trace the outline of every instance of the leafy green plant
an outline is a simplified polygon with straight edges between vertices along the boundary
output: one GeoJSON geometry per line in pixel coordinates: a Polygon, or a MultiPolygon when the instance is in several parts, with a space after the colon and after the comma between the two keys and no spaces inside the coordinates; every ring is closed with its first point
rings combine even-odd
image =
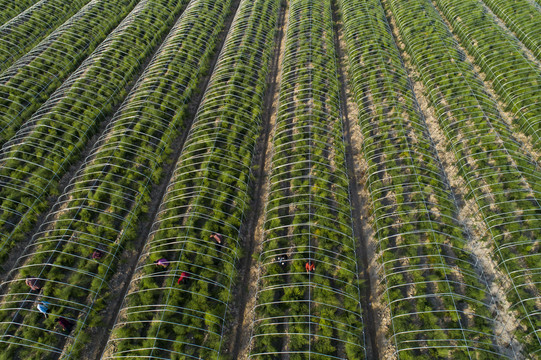
{"type": "MultiPolygon", "coordinates": [[[[534,229],[539,229],[540,189],[538,166],[524,150],[511,131],[501,119],[496,102],[485,95],[484,87],[462,55],[448,28],[430,1],[411,1],[407,3],[392,0],[388,3],[394,15],[408,53],[421,75],[421,79],[433,104],[441,127],[450,144],[450,149],[455,155],[459,173],[467,184],[469,196],[476,201],[488,230],[486,234],[494,248],[493,255],[500,270],[511,282],[511,288],[506,292],[511,306],[509,311],[516,311],[523,324],[515,331],[529,357],[539,350],[539,334],[535,326],[539,318],[538,302],[541,282],[538,282],[540,258],[539,252],[533,254],[526,249],[539,241],[534,229]],[[415,20],[406,22],[405,14],[415,20]],[[418,41],[420,35],[424,38],[422,43],[418,41]],[[529,264],[526,259],[534,260],[529,264]]],[[[487,14],[479,10],[478,2],[466,1],[459,4],[446,2],[445,11],[452,21],[458,21],[457,11],[464,15],[461,26],[455,26],[457,32],[477,37],[481,28],[471,29],[470,20],[477,24],[487,22],[487,27],[492,21],[487,14]]],[[[512,55],[515,48],[511,47],[507,50],[512,55]]],[[[472,291],[471,296],[477,295],[478,291],[472,291]]],[[[491,46],[485,42],[479,46],[491,46]]],[[[484,31],[489,35],[493,31],[484,31]]]]}
{"type": "Polygon", "coordinates": [[[275,359],[286,355],[293,359],[318,359],[339,358],[342,353],[354,354],[357,359],[364,358],[363,326],[360,310],[358,274],[346,169],[343,131],[340,114],[339,90],[330,1],[290,1],[290,7],[279,99],[280,103],[273,142],[274,146],[270,178],[270,192],[266,206],[265,238],[259,261],[261,268],[250,357],[260,359],[275,359]],[[288,257],[283,266],[276,262],[276,258],[284,255],[288,257]],[[316,266],[313,273],[308,273],[306,265],[309,261],[316,266]]]}
{"type": "MultiPolygon", "coordinates": [[[[91,0],[51,0],[49,1],[40,1],[0,27],[0,73],[4,71],[16,61],[20,57],[31,49],[56,28],[73,15],[86,4],[91,0]]],[[[11,9],[22,9],[21,5],[30,3],[23,0],[23,4],[14,7],[11,9]]]]}
{"type": "Polygon", "coordinates": [[[0,146],[12,138],[23,123],[30,118],[59,86],[105,38],[110,31],[121,22],[136,4],[137,0],[100,1],[91,1],[76,14],[66,23],[57,29],[37,46],[21,58],[17,63],[6,70],[0,78],[0,146]]]}
{"type": "MultiPolygon", "coordinates": [[[[279,1],[275,0],[241,1],[203,100],[174,171],[140,264],[131,286],[132,290],[125,298],[122,313],[114,329],[108,345],[112,352],[110,356],[142,356],[176,358],[195,357],[209,359],[216,358],[220,350],[226,312],[235,273],[235,264],[241,250],[239,231],[243,217],[247,210],[251,160],[259,132],[265,84],[271,53],[279,1]],[[225,246],[216,245],[209,237],[215,231],[225,237],[225,246]],[[153,262],[164,257],[171,263],[167,269],[158,269],[153,262]],[[182,271],[189,274],[187,281],[177,284],[182,271]],[[148,325],[141,328],[140,323],[148,325]]],[[[225,14],[221,8],[230,2],[198,1],[201,7],[220,15],[225,14]]],[[[204,16],[211,25],[212,17],[204,16]]]]}

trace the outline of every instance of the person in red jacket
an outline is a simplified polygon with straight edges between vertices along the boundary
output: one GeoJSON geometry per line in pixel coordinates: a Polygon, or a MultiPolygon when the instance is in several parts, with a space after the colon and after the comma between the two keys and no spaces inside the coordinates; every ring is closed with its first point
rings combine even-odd
{"type": "Polygon", "coordinates": [[[62,317],[59,317],[57,320],[58,324],[59,324],[63,331],[67,331],[67,332],[71,331],[71,329],[73,325],[71,322],[66,319],[62,317]]]}
{"type": "Polygon", "coordinates": [[[308,273],[312,273],[315,272],[315,266],[312,261],[308,261],[305,265],[306,270],[308,273]]]}
{"type": "Polygon", "coordinates": [[[103,256],[103,252],[102,252],[99,250],[95,250],[92,255],[92,259],[96,260],[100,260],[103,256]]]}
{"type": "Polygon", "coordinates": [[[189,277],[189,274],[183,271],[180,276],[177,282],[177,284],[185,284],[187,281],[189,277]]]}

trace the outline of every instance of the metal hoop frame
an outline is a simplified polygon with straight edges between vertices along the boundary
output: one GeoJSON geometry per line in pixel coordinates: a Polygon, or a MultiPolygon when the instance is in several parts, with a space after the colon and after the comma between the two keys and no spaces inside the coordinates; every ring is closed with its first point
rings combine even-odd
{"type": "Polygon", "coordinates": [[[494,326],[487,300],[491,298],[489,290],[474,267],[476,259],[467,249],[464,231],[456,217],[458,211],[454,198],[418,104],[380,1],[361,2],[343,0],[338,3],[344,18],[344,26],[349,57],[351,81],[356,101],[359,105],[361,130],[364,136],[363,155],[368,164],[367,185],[372,200],[375,234],[378,241],[378,257],[381,275],[380,282],[391,320],[389,339],[394,345],[395,356],[442,356],[475,358],[483,354],[500,354],[494,345],[498,338],[489,330],[494,326]]]}
{"type": "Polygon", "coordinates": [[[92,0],[73,16],[29,52],[18,60],[0,76],[0,96],[2,100],[0,104],[0,146],[12,137],[20,127],[46,100],[78,66],[81,61],[86,58],[127,15],[135,6],[138,0],[133,0],[122,7],[119,1],[92,0]]]}
{"type": "Polygon", "coordinates": [[[532,354],[541,350],[540,329],[536,327],[541,313],[538,308],[540,283],[538,279],[541,267],[540,253],[532,250],[539,241],[540,228],[538,215],[541,199],[539,166],[520,145],[499,115],[495,102],[484,94],[483,85],[475,76],[470,65],[461,56],[456,42],[431,2],[419,0],[406,4],[392,0],[390,4],[405,42],[406,48],[420,72],[422,81],[427,88],[428,96],[433,103],[441,126],[456,157],[459,172],[465,180],[469,194],[476,202],[479,208],[479,214],[487,226],[486,234],[494,245],[494,256],[502,272],[507,275],[510,281],[507,294],[512,309],[522,321],[525,331],[519,327],[515,333],[522,342],[525,353],[532,354]],[[427,34],[423,44],[416,41],[419,33],[427,34]],[[453,96],[455,89],[462,89],[461,95],[453,96]]]}
{"type": "MultiPolygon", "coordinates": [[[[63,353],[66,358],[78,358],[78,352],[87,340],[85,332],[99,324],[99,317],[104,310],[122,252],[136,237],[137,225],[141,220],[144,207],[149,201],[150,186],[158,181],[167,152],[185,119],[187,103],[195,91],[212,51],[227,11],[225,7],[210,1],[193,1],[188,6],[116,114],[97,144],[54,207],[53,211],[22,256],[14,280],[2,285],[8,289],[1,300],[0,317],[1,329],[0,346],[9,354],[20,354],[27,346],[32,354],[63,353]],[[71,334],[60,333],[53,329],[54,321],[40,321],[41,314],[31,307],[32,302],[39,299],[49,301],[53,319],[60,315],[77,324],[71,334]],[[31,275],[44,280],[43,290],[38,294],[27,291],[24,275],[31,275]],[[90,257],[96,248],[104,254],[97,262],[90,257]],[[216,14],[210,18],[200,18],[201,12],[211,13],[211,9],[216,14]],[[64,350],[66,339],[73,339],[73,344],[64,350]]],[[[168,13],[173,10],[151,2],[147,4],[168,13]]]]}
{"type": "Polygon", "coordinates": [[[240,4],[213,73],[152,227],[151,233],[141,257],[106,350],[106,359],[129,358],[176,359],[193,358],[218,359],[220,352],[231,289],[235,276],[235,267],[242,244],[239,238],[240,230],[249,202],[250,172],[251,160],[260,131],[262,106],[278,13],[279,0],[243,1],[240,4]],[[225,236],[225,246],[217,245],[208,237],[213,231],[225,236]],[[163,257],[169,260],[169,268],[157,270],[153,262],[163,257]],[[178,286],[177,280],[183,271],[189,274],[188,282],[178,286]]]}
{"type": "Polygon", "coordinates": [[[269,177],[269,191],[265,213],[265,234],[262,251],[259,258],[260,274],[251,342],[250,359],[274,359],[281,356],[293,356],[297,358],[365,358],[364,336],[361,312],[356,244],[353,236],[349,184],[346,169],[342,121],[340,112],[339,85],[335,52],[330,1],[291,1],[283,57],[278,113],[273,138],[272,171],[269,177]],[[278,255],[288,255],[284,268],[275,261],[278,255]],[[308,261],[315,265],[315,274],[307,273],[305,265],[308,261]]]}
{"type": "MultiPolygon", "coordinates": [[[[541,101],[541,62],[532,63],[522,51],[518,39],[511,33],[501,28],[487,8],[478,0],[462,1],[458,3],[447,0],[435,0],[439,7],[453,26],[457,36],[461,39],[462,43],[475,58],[476,62],[487,75],[487,79],[492,81],[495,90],[515,116],[514,119],[520,127],[520,130],[533,137],[534,145],[538,150],[541,146],[541,110],[539,105],[541,101]]],[[[541,24],[541,12],[536,8],[532,14],[541,24]]],[[[537,24],[540,30],[541,32],[541,25],[537,24]]],[[[538,47],[537,52],[541,51],[538,47]]]]}
{"type": "Polygon", "coordinates": [[[44,38],[73,15],[80,9],[87,4],[90,0],[45,0],[37,3],[1,26],[0,27],[0,73],[4,71],[10,66],[19,58],[39,43],[44,38]]]}
{"type": "Polygon", "coordinates": [[[18,15],[23,12],[30,7],[43,0],[21,0],[16,2],[9,0],[0,0],[0,27],[6,23],[10,20],[18,15]]]}
{"type": "Polygon", "coordinates": [[[3,186],[0,190],[0,222],[6,220],[15,226],[4,223],[0,225],[0,256],[6,256],[7,252],[24,236],[25,229],[33,224],[38,214],[44,211],[47,196],[58,191],[58,181],[77,159],[100,122],[111,113],[113,106],[125,97],[125,88],[135,75],[146,56],[171,26],[175,15],[182,10],[187,1],[171,5],[167,0],[142,0],[124,20],[43,105],[0,150],[0,176],[3,186]]]}

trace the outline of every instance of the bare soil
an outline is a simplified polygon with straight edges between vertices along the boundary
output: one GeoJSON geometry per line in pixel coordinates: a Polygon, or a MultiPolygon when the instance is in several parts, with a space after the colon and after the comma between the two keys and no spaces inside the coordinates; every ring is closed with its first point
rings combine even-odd
{"type": "Polygon", "coordinates": [[[504,22],[500,18],[500,17],[493,12],[487,5],[482,2],[480,2],[481,5],[487,13],[491,15],[496,23],[509,35],[516,41],[516,45],[523,53],[523,54],[532,64],[534,66],[541,69],[541,62],[525,45],[518,37],[515,32],[506,26],[504,22]]]}
{"type": "MultiPolygon", "coordinates": [[[[491,298],[486,300],[498,321],[494,322],[495,332],[499,337],[498,344],[503,352],[507,352],[509,356],[514,356],[510,349],[518,349],[519,345],[512,335],[518,323],[516,314],[504,310],[506,301],[505,293],[509,290],[505,276],[498,270],[492,255],[494,249],[487,241],[487,228],[480,215],[479,207],[473,198],[468,198],[469,190],[463,178],[459,175],[455,157],[452,151],[446,150],[451,148],[439,124],[435,109],[430,105],[424,85],[419,80],[420,76],[407,53],[401,41],[395,21],[392,25],[394,37],[401,43],[401,54],[407,69],[411,76],[414,92],[428,128],[431,137],[436,148],[437,153],[450,186],[457,210],[457,215],[459,222],[464,229],[468,239],[467,249],[472,252],[478,261],[476,265],[476,271],[489,290],[491,298]]],[[[480,74],[480,68],[474,67],[475,73],[480,74]]],[[[469,62],[473,64],[473,60],[464,52],[467,56],[469,62]]]]}
{"type": "MultiPolygon", "coordinates": [[[[68,171],[60,178],[58,185],[59,195],[51,196],[47,197],[47,205],[50,210],[40,215],[36,223],[26,237],[25,241],[19,243],[11,252],[8,260],[3,263],[0,269],[0,278],[2,282],[11,280],[15,274],[11,274],[11,270],[17,266],[22,252],[27,253],[32,250],[30,247],[34,237],[37,233],[47,231],[46,221],[59,215],[54,213],[60,209],[56,205],[59,198],[69,190],[69,187],[77,173],[92,159],[88,156],[91,156],[96,148],[100,146],[102,137],[105,133],[108,125],[112,122],[114,116],[133,88],[166,38],[169,33],[165,33],[162,37],[156,44],[153,50],[145,59],[132,79],[125,87],[127,96],[121,99],[117,103],[111,110],[109,114],[99,125],[83,150],[78,156],[78,160],[74,162],[68,167],[68,171]]],[[[172,24],[176,22],[183,12],[182,10],[172,24]]],[[[1,293],[5,289],[0,289],[1,293]]]]}
{"type": "Polygon", "coordinates": [[[268,195],[268,175],[270,174],[273,149],[271,136],[275,130],[277,112],[279,105],[279,92],[281,77],[280,65],[284,54],[288,11],[287,1],[283,1],[280,8],[275,39],[274,53],[271,62],[271,66],[268,76],[268,88],[264,99],[263,128],[258,143],[253,161],[255,178],[255,186],[253,187],[252,202],[250,206],[251,214],[241,232],[244,240],[243,248],[245,249],[244,256],[240,261],[238,281],[233,291],[233,300],[229,307],[231,317],[227,323],[224,333],[229,334],[224,342],[223,355],[232,359],[247,359],[250,351],[250,340],[255,312],[256,298],[260,273],[260,266],[253,264],[254,256],[261,252],[265,221],[264,208],[268,195]]]}
{"type": "Polygon", "coordinates": [[[373,262],[367,259],[375,259],[374,252],[375,239],[371,237],[364,231],[367,226],[369,197],[366,188],[365,177],[367,165],[362,156],[362,137],[360,127],[358,123],[359,117],[359,112],[354,99],[345,70],[349,67],[342,23],[337,4],[334,0],[332,4],[336,53],[338,58],[338,70],[341,87],[340,91],[341,109],[344,125],[346,144],[346,161],[350,183],[350,191],[353,210],[352,210],[354,233],[357,243],[357,252],[360,274],[364,284],[361,288],[361,304],[363,308],[363,322],[365,326],[365,344],[368,359],[379,359],[378,336],[381,331],[376,324],[380,324],[375,313],[375,309],[372,304],[379,303],[374,286],[378,282],[373,262]]]}
{"type": "Polygon", "coordinates": [[[202,89],[192,99],[188,105],[189,113],[181,134],[176,137],[172,143],[171,154],[163,169],[163,176],[159,183],[152,187],[150,197],[151,201],[148,205],[149,210],[138,226],[138,237],[135,241],[132,249],[127,249],[120,255],[120,263],[116,272],[110,282],[111,294],[109,295],[110,299],[116,299],[108,307],[104,314],[99,314],[104,317],[103,328],[93,329],[91,336],[92,341],[87,344],[82,360],[100,359],[104,353],[107,340],[119,314],[125,296],[128,291],[131,279],[147,240],[167,187],[172,177],[178,159],[182,151],[183,146],[195,117],[224,43],[239,5],[241,0],[233,0],[230,12],[224,23],[224,27],[220,33],[216,44],[217,48],[212,58],[207,74],[200,80],[198,88],[202,89]]]}
{"type": "MultiPolygon", "coordinates": [[[[536,163],[539,169],[541,158],[541,152],[535,149],[534,145],[536,141],[532,136],[524,133],[517,124],[515,114],[505,111],[504,99],[497,95],[493,85],[493,82],[488,80],[486,75],[478,65],[475,59],[461,43],[456,35],[454,36],[457,46],[464,55],[467,61],[472,67],[476,75],[484,86],[484,89],[489,98],[491,98],[496,105],[500,115],[512,132],[515,139],[520,143],[521,147],[536,163]]],[[[440,15],[443,21],[452,33],[455,34],[454,28],[434,2],[434,6],[440,15]]],[[[483,5],[487,11],[496,17],[485,5],[483,5]]],[[[500,24],[503,28],[504,26],[500,20],[500,24]]],[[[536,64],[541,67],[540,63],[536,64]]],[[[528,51],[525,47],[524,51],[528,51]]]]}

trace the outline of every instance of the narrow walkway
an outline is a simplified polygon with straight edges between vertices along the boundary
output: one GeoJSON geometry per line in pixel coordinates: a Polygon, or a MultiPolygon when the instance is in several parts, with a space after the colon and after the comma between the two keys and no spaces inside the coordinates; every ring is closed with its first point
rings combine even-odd
{"type": "Polygon", "coordinates": [[[274,52],[268,79],[269,87],[265,98],[264,109],[263,127],[254,159],[254,185],[252,195],[252,201],[250,205],[252,215],[247,220],[242,230],[245,252],[240,262],[239,277],[231,306],[231,316],[235,319],[230,330],[230,341],[224,342],[230,344],[224,353],[234,359],[247,359],[249,351],[250,339],[252,329],[253,313],[258,285],[259,267],[253,265],[253,254],[259,252],[264,234],[264,207],[268,193],[268,175],[270,171],[272,148],[271,142],[275,127],[281,77],[280,65],[284,54],[288,12],[289,8],[287,0],[282,0],[275,38],[274,52]]]}
{"type": "Polygon", "coordinates": [[[377,345],[376,326],[376,318],[371,304],[372,298],[372,288],[369,269],[369,262],[367,254],[369,253],[368,244],[362,230],[363,226],[363,207],[367,206],[357,194],[359,194],[359,187],[362,186],[359,176],[355,170],[356,168],[354,149],[361,148],[361,145],[356,146],[352,143],[359,141],[352,136],[352,128],[358,120],[356,116],[350,116],[350,111],[353,101],[346,74],[348,65],[345,44],[340,40],[344,38],[343,29],[343,23],[337,7],[336,0],[332,1],[332,8],[334,25],[335,45],[338,63],[339,80],[341,85],[340,94],[341,108],[345,132],[344,136],[346,141],[346,162],[348,169],[351,204],[354,208],[352,213],[354,232],[357,242],[357,254],[359,263],[361,266],[361,272],[360,276],[365,282],[361,288],[361,302],[363,309],[363,316],[366,340],[365,339],[367,359],[379,359],[379,353],[377,345]]]}

